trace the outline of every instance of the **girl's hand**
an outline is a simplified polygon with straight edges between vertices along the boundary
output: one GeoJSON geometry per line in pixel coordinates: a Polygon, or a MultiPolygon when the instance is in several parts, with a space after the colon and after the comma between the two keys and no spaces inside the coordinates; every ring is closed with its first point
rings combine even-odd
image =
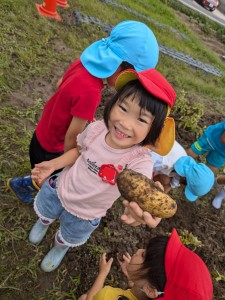
{"type": "Polygon", "coordinates": [[[31,171],[32,176],[31,176],[34,181],[38,184],[41,185],[42,182],[44,181],[55,171],[53,166],[51,162],[52,161],[45,161],[38,164],[35,164],[35,168],[31,171]]]}
{"type": "Polygon", "coordinates": [[[121,220],[125,223],[132,226],[137,226],[141,224],[145,224],[149,226],[150,228],[154,228],[160,223],[161,219],[162,218],[155,217],[153,216],[149,213],[142,210],[136,202],[128,202],[126,199],[125,201],[124,199],[123,204],[125,207],[124,213],[121,217],[121,220]]]}
{"type": "Polygon", "coordinates": [[[119,254],[117,254],[117,259],[121,268],[122,271],[127,278],[129,278],[128,275],[127,268],[127,264],[129,264],[131,260],[131,257],[129,253],[127,251],[123,256],[123,260],[120,260],[119,258],[119,254]]]}
{"type": "Polygon", "coordinates": [[[100,259],[99,266],[99,274],[101,274],[105,276],[106,277],[110,271],[113,260],[113,258],[110,258],[107,262],[106,257],[106,253],[103,253],[103,254],[100,259]]]}

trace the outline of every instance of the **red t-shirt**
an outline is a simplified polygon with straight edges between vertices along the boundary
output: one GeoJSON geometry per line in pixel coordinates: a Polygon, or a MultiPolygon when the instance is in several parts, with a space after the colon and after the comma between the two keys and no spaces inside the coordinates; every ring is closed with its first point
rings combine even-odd
{"type": "Polygon", "coordinates": [[[62,82],[55,94],[50,98],[44,107],[41,118],[36,129],[36,135],[40,144],[46,151],[54,153],[59,152],[64,150],[64,141],[67,130],[72,120],[73,116],[90,121],[92,121],[101,99],[101,91],[104,85],[102,79],[93,76],[84,68],[79,59],[77,59],[69,68],[64,75],[62,82]]]}

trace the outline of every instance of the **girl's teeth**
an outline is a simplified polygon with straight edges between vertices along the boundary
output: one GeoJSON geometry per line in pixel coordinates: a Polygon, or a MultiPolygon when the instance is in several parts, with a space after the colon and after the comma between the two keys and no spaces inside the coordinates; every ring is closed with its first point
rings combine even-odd
{"type": "Polygon", "coordinates": [[[120,131],[118,130],[117,129],[117,133],[121,135],[123,137],[128,137],[128,135],[126,135],[120,131]]]}

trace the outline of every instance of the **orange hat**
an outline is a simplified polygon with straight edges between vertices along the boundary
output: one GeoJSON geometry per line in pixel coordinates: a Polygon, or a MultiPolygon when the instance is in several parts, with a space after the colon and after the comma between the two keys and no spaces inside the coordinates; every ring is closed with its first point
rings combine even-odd
{"type": "MultiPolygon", "coordinates": [[[[144,71],[138,72],[132,69],[129,69],[124,71],[119,74],[116,80],[115,86],[118,91],[121,88],[127,83],[134,80],[139,79],[145,89],[154,96],[159,99],[167,103],[169,107],[168,108],[168,115],[170,110],[173,106],[175,102],[176,98],[176,94],[174,90],[167,80],[163,77],[161,73],[154,69],[149,69],[144,71]]],[[[164,122],[164,126],[160,135],[156,142],[155,146],[150,145],[146,146],[146,147],[163,156],[168,154],[172,148],[174,143],[175,137],[175,123],[173,118],[167,117],[164,122]]]]}

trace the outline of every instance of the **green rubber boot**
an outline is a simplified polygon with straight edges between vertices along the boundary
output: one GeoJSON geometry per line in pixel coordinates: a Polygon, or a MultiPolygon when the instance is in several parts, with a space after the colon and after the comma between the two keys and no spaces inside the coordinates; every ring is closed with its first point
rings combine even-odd
{"type": "Polygon", "coordinates": [[[41,264],[41,269],[46,272],[50,272],[55,270],[60,264],[65,255],[69,249],[70,247],[65,245],[59,238],[58,236],[58,232],[57,232],[55,237],[55,241],[54,246],[47,254],[44,258],[41,264]]]}

